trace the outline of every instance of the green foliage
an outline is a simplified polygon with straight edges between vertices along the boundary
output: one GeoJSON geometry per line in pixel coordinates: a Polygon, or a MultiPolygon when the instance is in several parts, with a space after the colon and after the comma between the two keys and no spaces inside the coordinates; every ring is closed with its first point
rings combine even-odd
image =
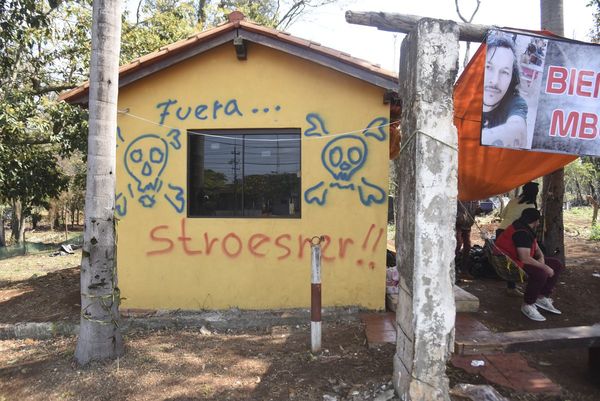
{"type": "Polygon", "coordinates": [[[67,186],[68,180],[57,163],[59,157],[66,157],[77,149],[86,150],[87,111],[57,101],[57,93],[73,87],[86,76],[89,60],[89,28],[91,20],[91,5],[85,1],[51,1],[7,0],[0,3],[0,200],[21,205],[16,215],[29,216],[35,206],[47,207],[50,198],[57,196],[67,186]]]}
{"type": "Polygon", "coordinates": [[[590,33],[591,38],[592,42],[596,42],[596,43],[600,42],[600,0],[589,0],[587,6],[593,8],[594,27],[592,29],[590,33]]]}
{"type": "Polygon", "coordinates": [[[574,161],[565,167],[565,190],[570,199],[577,199],[587,204],[590,196],[596,200],[600,192],[600,158],[583,157],[574,161]]]}
{"type": "Polygon", "coordinates": [[[57,165],[57,161],[52,150],[28,146],[13,146],[3,151],[2,169],[4,173],[2,185],[2,195],[6,200],[21,200],[25,215],[29,215],[33,206],[47,206],[49,198],[57,196],[63,188],[65,188],[68,182],[57,165]]]}
{"type": "Polygon", "coordinates": [[[214,16],[215,20],[214,22],[218,24],[227,21],[227,15],[236,10],[242,12],[245,16],[248,19],[259,24],[269,27],[276,28],[279,23],[279,2],[267,1],[243,0],[222,0],[218,2],[217,11],[214,16]]]}
{"type": "MultiPolygon", "coordinates": [[[[20,202],[26,215],[31,212],[31,207],[47,205],[49,199],[66,190],[60,197],[71,210],[81,210],[85,185],[85,165],[78,166],[77,173],[69,172],[68,163],[59,167],[58,162],[76,154],[83,160],[87,152],[87,110],[56,101],[58,93],[74,87],[86,79],[89,69],[91,45],[92,0],[0,0],[0,202],[20,202]]],[[[124,13],[122,36],[121,61],[126,62],[156,50],[163,46],[185,38],[194,32],[225,21],[228,14],[235,10],[242,11],[248,19],[264,25],[284,29],[310,9],[338,0],[294,0],[290,1],[264,0],[139,0],[134,17],[124,13]]]]}
{"type": "Polygon", "coordinates": [[[185,38],[196,32],[227,22],[227,18],[230,13],[237,10],[243,13],[247,19],[262,25],[283,30],[290,26],[301,17],[312,10],[324,5],[334,3],[341,0],[293,0],[289,1],[267,0],[138,0],[135,15],[124,13],[123,22],[121,52],[121,62],[124,63],[157,50],[161,47],[185,38]]]}
{"type": "Polygon", "coordinates": [[[194,32],[196,25],[196,12],[191,2],[172,0],[155,0],[142,2],[137,17],[146,19],[131,24],[127,19],[128,14],[124,15],[122,34],[121,54],[120,58],[122,63],[126,63],[134,59],[157,50],[161,47],[185,38],[194,32]]]}
{"type": "Polygon", "coordinates": [[[588,206],[584,206],[582,207],[574,207],[564,212],[565,219],[569,218],[569,216],[573,216],[573,217],[581,219],[590,220],[592,215],[592,208],[588,206]]]}
{"type": "Polygon", "coordinates": [[[598,224],[596,224],[592,226],[591,232],[589,238],[591,240],[596,241],[600,241],[600,225],[598,224]]]}

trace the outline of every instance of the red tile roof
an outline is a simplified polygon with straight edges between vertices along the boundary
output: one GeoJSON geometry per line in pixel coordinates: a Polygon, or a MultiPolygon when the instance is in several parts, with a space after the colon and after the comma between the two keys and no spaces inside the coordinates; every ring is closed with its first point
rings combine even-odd
{"type": "MultiPolygon", "coordinates": [[[[188,38],[163,47],[156,51],[138,58],[119,68],[120,87],[126,85],[145,76],[169,66],[170,59],[185,52],[189,52],[189,58],[208,49],[200,49],[195,54],[193,50],[203,44],[211,46],[210,41],[230,33],[250,41],[256,40],[256,35],[282,50],[335,69],[384,88],[396,91],[398,83],[397,73],[383,69],[380,66],[308,40],[293,36],[288,33],[265,27],[245,20],[242,13],[235,11],[229,15],[229,21],[215,28],[192,35],[188,38]],[[151,66],[155,67],[150,70],[145,70],[151,66]],[[244,32],[250,33],[244,37],[244,32]]],[[[77,87],[60,95],[59,99],[75,103],[87,103],[89,81],[77,87]]],[[[222,44],[217,41],[212,46],[222,44]]],[[[173,64],[182,60],[178,58],[173,64]]]]}

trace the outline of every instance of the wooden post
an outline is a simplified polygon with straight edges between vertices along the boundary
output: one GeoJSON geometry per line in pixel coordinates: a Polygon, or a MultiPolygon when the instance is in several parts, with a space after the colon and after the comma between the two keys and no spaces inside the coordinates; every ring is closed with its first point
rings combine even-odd
{"type": "MultiPolygon", "coordinates": [[[[415,28],[418,21],[425,17],[406,14],[389,13],[379,12],[366,12],[346,11],[345,18],[348,23],[375,27],[380,30],[394,32],[409,33],[415,28]]],[[[455,22],[459,30],[459,40],[473,42],[483,42],[488,30],[493,28],[489,26],[475,24],[455,22]]]]}
{"type": "Polygon", "coordinates": [[[322,237],[314,237],[311,241],[311,351],[314,353],[321,351],[321,244],[322,237]]]}

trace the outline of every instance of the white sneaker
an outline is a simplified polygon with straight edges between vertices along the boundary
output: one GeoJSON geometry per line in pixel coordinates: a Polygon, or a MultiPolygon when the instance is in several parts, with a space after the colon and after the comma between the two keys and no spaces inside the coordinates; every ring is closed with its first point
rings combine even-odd
{"type": "Polygon", "coordinates": [[[553,301],[551,298],[545,297],[541,297],[536,300],[535,305],[538,307],[555,314],[562,314],[562,312],[553,306],[553,301]]]}
{"type": "Polygon", "coordinates": [[[521,308],[522,313],[527,317],[532,320],[537,321],[544,321],[547,319],[542,315],[540,314],[535,305],[536,304],[523,304],[521,308]]]}

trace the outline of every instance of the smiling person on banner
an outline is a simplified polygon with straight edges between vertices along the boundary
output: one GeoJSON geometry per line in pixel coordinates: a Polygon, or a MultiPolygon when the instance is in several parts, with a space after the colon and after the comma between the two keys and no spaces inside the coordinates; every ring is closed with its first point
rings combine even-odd
{"type": "Polygon", "coordinates": [[[484,80],[482,128],[481,144],[502,147],[522,148],[527,146],[527,123],[526,123],[528,108],[526,101],[521,96],[518,89],[520,81],[518,61],[514,45],[512,39],[501,34],[491,34],[487,39],[486,62],[484,80]]]}

